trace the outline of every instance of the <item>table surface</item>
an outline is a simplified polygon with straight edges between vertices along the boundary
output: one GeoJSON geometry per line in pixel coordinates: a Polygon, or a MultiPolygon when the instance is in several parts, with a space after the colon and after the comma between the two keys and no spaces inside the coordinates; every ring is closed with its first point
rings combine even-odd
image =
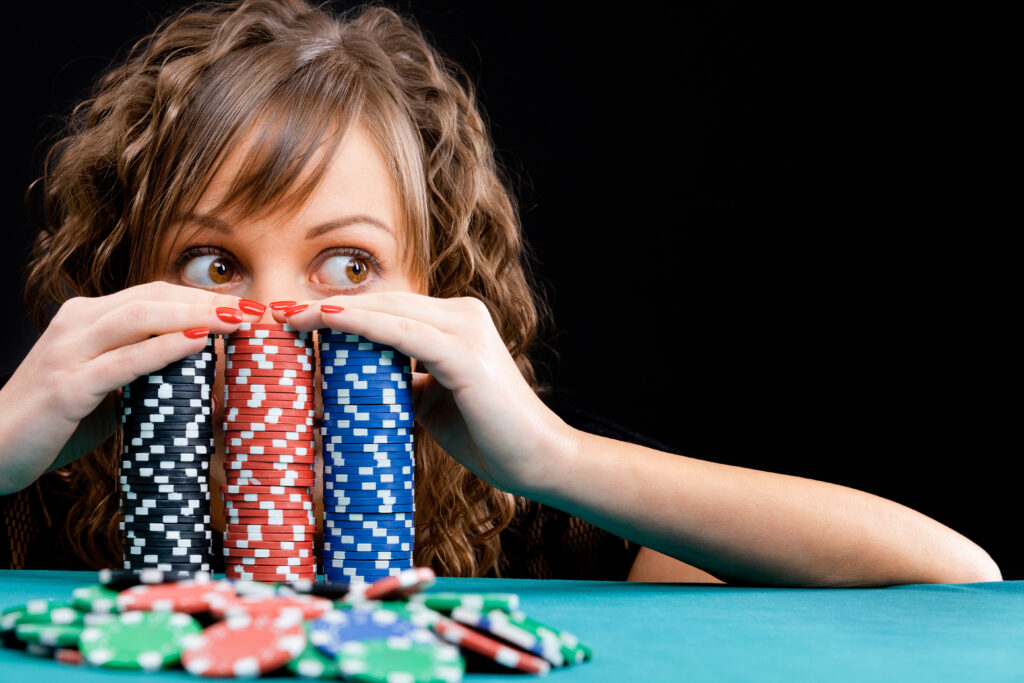
{"type": "MultiPolygon", "coordinates": [[[[547,679],[557,683],[580,681],[632,681],[642,676],[652,681],[930,681],[1024,681],[1024,581],[936,585],[914,585],[873,589],[790,589],[737,587],[709,584],[641,584],[633,583],[440,578],[434,589],[470,592],[510,592],[520,594],[522,610],[541,621],[575,633],[596,651],[592,662],[553,671],[547,679]]],[[[61,677],[62,683],[127,681],[198,680],[184,671],[137,674],[63,665],[15,651],[0,649],[0,681],[51,681],[61,677]]],[[[0,571],[0,610],[34,598],[69,598],[73,587],[95,583],[95,572],[0,571]]],[[[510,675],[471,675],[468,681],[511,681],[510,675]]]]}

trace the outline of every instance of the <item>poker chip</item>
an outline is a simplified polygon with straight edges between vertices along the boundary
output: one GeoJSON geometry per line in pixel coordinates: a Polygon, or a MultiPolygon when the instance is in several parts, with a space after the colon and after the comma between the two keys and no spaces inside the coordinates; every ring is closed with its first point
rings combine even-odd
{"type": "Polygon", "coordinates": [[[291,454],[269,453],[232,453],[230,457],[230,462],[241,464],[249,462],[269,462],[274,463],[297,464],[312,466],[315,462],[316,458],[315,454],[291,454]]]}
{"type": "Polygon", "coordinates": [[[301,620],[289,613],[284,615],[266,615],[232,614],[223,621],[214,624],[188,640],[181,658],[183,666],[192,674],[213,677],[223,677],[230,676],[251,678],[278,669],[302,652],[306,642],[301,620]]]}
{"type": "Polygon", "coordinates": [[[268,360],[257,355],[253,354],[251,358],[245,358],[237,360],[228,360],[226,363],[228,369],[251,369],[296,370],[310,372],[314,369],[312,365],[308,363],[281,361],[268,360]]]}
{"type": "Polygon", "coordinates": [[[82,655],[90,664],[112,668],[156,670],[176,664],[182,655],[183,641],[189,636],[198,634],[201,630],[199,624],[190,615],[179,613],[133,611],[116,615],[106,623],[86,627],[82,632],[79,639],[82,655]]]}
{"type": "Polygon", "coordinates": [[[18,623],[15,628],[15,636],[20,640],[27,643],[40,645],[53,648],[78,646],[80,636],[85,627],[80,624],[56,624],[18,623]]]}
{"type": "Polygon", "coordinates": [[[455,607],[451,613],[452,619],[456,621],[490,633],[548,661],[553,666],[560,667],[568,663],[557,636],[547,637],[512,621],[508,613],[501,610],[493,610],[484,612],[465,607],[455,607]]]}
{"type": "Polygon", "coordinates": [[[373,443],[350,444],[334,444],[326,443],[324,446],[325,454],[336,454],[340,457],[358,458],[360,453],[366,454],[362,457],[366,458],[371,455],[379,455],[383,457],[392,457],[397,458],[410,457],[414,450],[413,443],[371,444],[373,443]]]}
{"type": "Polygon", "coordinates": [[[378,639],[406,638],[419,643],[433,643],[437,641],[430,632],[402,618],[395,611],[372,608],[366,608],[356,605],[352,609],[342,610],[331,609],[313,621],[309,627],[309,639],[324,654],[335,658],[347,643],[378,639]]]}
{"type": "Polygon", "coordinates": [[[274,494],[261,491],[232,494],[228,493],[223,494],[224,501],[230,501],[234,504],[244,503],[267,504],[290,503],[312,503],[312,499],[311,494],[304,492],[274,494]]]}
{"type": "Polygon", "coordinates": [[[226,419],[232,419],[249,415],[264,417],[268,419],[277,419],[289,417],[315,417],[315,410],[309,410],[279,409],[274,408],[263,410],[264,409],[241,408],[230,408],[225,413],[226,419]]]}
{"type": "Polygon", "coordinates": [[[258,495],[290,495],[294,494],[305,495],[311,495],[307,488],[303,487],[270,486],[264,487],[250,487],[235,485],[228,485],[221,488],[225,494],[240,495],[251,493],[258,495]]]}
{"type": "Polygon", "coordinates": [[[398,637],[385,640],[356,641],[345,643],[336,654],[336,662],[342,677],[353,677],[359,680],[386,683],[390,681],[413,681],[417,683],[456,683],[462,680],[465,669],[465,663],[457,648],[446,644],[429,644],[417,642],[411,639],[398,637]]]}
{"type": "Polygon", "coordinates": [[[339,670],[334,660],[321,652],[308,638],[309,621],[304,624],[307,635],[307,642],[302,652],[286,665],[287,669],[298,676],[305,678],[334,679],[339,678],[339,670]]]}
{"type": "Polygon", "coordinates": [[[432,625],[432,631],[451,644],[474,652],[511,669],[537,675],[546,675],[550,670],[550,664],[545,660],[509,646],[480,632],[465,627],[451,619],[441,618],[432,625]]]}
{"type": "Polygon", "coordinates": [[[73,605],[78,611],[89,613],[113,613],[118,611],[117,602],[118,592],[100,584],[76,587],[72,592],[72,599],[73,605]]]}
{"type": "Polygon", "coordinates": [[[224,610],[222,616],[231,616],[237,614],[247,614],[251,616],[288,612],[298,614],[301,620],[314,620],[333,609],[333,602],[329,599],[322,597],[310,595],[289,595],[277,594],[272,596],[254,596],[238,598],[224,610]]]}
{"type": "Polygon", "coordinates": [[[233,565],[226,568],[226,576],[245,580],[267,582],[287,582],[305,579],[316,579],[316,574],[314,568],[282,567],[271,567],[260,569],[252,566],[244,567],[240,565],[233,565]]]}
{"type": "Polygon", "coordinates": [[[233,382],[239,378],[260,378],[260,377],[302,380],[304,384],[313,382],[313,376],[311,372],[292,369],[256,368],[237,368],[235,369],[225,369],[225,375],[226,379],[233,382]]]}
{"type": "Polygon", "coordinates": [[[296,400],[290,401],[286,400],[254,399],[232,399],[226,401],[226,408],[241,408],[245,407],[260,408],[258,407],[273,408],[308,409],[313,409],[313,405],[311,401],[305,400],[296,400]]]}
{"type": "Polygon", "coordinates": [[[224,582],[211,580],[207,578],[200,578],[191,580],[153,585],[140,585],[129,588],[120,593],[117,598],[117,605],[120,611],[142,610],[151,611],[178,612],[192,614],[221,609],[237,599],[232,587],[224,582]]]}
{"type": "Polygon", "coordinates": [[[337,515],[324,520],[325,533],[330,530],[335,529],[342,531],[356,529],[361,530],[386,529],[410,529],[414,527],[414,520],[401,520],[391,519],[391,517],[396,517],[399,515],[391,515],[387,518],[378,520],[375,519],[363,521],[349,519],[350,516],[344,515],[337,515]]]}
{"type": "Polygon", "coordinates": [[[430,592],[410,596],[409,600],[410,604],[417,604],[433,610],[448,612],[458,607],[462,607],[481,612],[489,612],[493,610],[499,610],[510,612],[519,608],[519,600],[518,595],[509,593],[480,593],[430,592]]]}

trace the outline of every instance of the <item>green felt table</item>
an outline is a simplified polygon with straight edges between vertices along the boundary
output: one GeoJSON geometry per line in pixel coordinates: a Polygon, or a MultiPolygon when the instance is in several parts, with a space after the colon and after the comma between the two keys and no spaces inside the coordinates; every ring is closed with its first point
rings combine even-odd
{"type": "MultiPolygon", "coordinates": [[[[812,681],[1024,681],[1024,581],[943,585],[914,585],[873,589],[781,589],[710,585],[441,578],[433,589],[472,592],[512,592],[521,595],[521,608],[535,618],[575,633],[596,651],[592,662],[551,672],[552,682],[590,681],[812,681]]],[[[66,682],[197,680],[183,670],[138,674],[63,665],[12,650],[0,650],[0,682],[59,681],[66,682]]],[[[73,587],[96,582],[94,572],[0,571],[0,610],[36,597],[69,598],[73,587]]],[[[470,674],[468,681],[510,681],[513,675],[470,674]]]]}

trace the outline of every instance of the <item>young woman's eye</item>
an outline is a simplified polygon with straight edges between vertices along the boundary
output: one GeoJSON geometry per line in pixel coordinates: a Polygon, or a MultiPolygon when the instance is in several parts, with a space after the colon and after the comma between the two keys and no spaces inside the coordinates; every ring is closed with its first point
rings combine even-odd
{"type": "Polygon", "coordinates": [[[230,283],[237,277],[237,268],[232,260],[221,254],[202,254],[189,259],[184,264],[181,270],[181,277],[191,284],[203,287],[213,287],[230,283]]]}
{"type": "Polygon", "coordinates": [[[317,272],[317,282],[331,287],[340,288],[353,287],[361,284],[366,281],[374,267],[369,258],[354,254],[334,254],[324,259],[317,272]]]}

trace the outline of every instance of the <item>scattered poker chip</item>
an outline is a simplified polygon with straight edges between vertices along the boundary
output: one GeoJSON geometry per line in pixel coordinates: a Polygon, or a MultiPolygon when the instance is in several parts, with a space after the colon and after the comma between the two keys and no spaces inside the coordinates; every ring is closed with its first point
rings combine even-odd
{"type": "Polygon", "coordinates": [[[465,627],[451,619],[441,618],[432,625],[432,630],[443,639],[454,645],[482,655],[495,662],[514,670],[537,675],[546,675],[550,670],[550,664],[542,658],[527,653],[505,644],[482,633],[465,627]]]}
{"type": "Polygon", "coordinates": [[[333,602],[329,599],[322,597],[310,595],[289,595],[278,594],[271,596],[254,596],[238,598],[224,609],[222,616],[231,616],[235,614],[247,614],[251,616],[267,614],[275,614],[285,611],[298,613],[300,619],[307,620],[316,619],[333,609],[333,602]]]}
{"type": "Polygon", "coordinates": [[[397,681],[408,681],[418,683],[456,683],[462,680],[465,669],[465,663],[457,648],[446,644],[423,644],[408,638],[391,638],[386,640],[358,641],[347,643],[340,648],[336,656],[336,662],[342,677],[352,677],[362,681],[386,682],[397,681]]]}
{"type": "Polygon", "coordinates": [[[456,621],[490,633],[548,661],[552,665],[558,667],[566,665],[567,661],[558,637],[548,638],[518,624],[512,622],[509,614],[501,610],[494,610],[484,612],[465,607],[455,607],[451,613],[452,619],[456,621]]]}
{"type": "Polygon", "coordinates": [[[325,655],[308,639],[308,631],[311,623],[307,622],[303,624],[307,634],[307,642],[302,652],[286,665],[288,670],[297,675],[304,678],[335,679],[339,678],[339,671],[337,665],[332,658],[325,655]]]}
{"type": "Polygon", "coordinates": [[[117,598],[117,606],[121,612],[136,610],[151,611],[178,612],[192,614],[223,609],[225,605],[232,603],[237,599],[232,587],[224,582],[210,580],[208,577],[190,580],[154,585],[140,585],[129,588],[120,593],[117,598]]]}
{"type": "Polygon", "coordinates": [[[90,664],[112,668],[156,670],[176,664],[182,655],[183,642],[187,637],[198,634],[201,629],[199,623],[189,615],[178,613],[133,611],[116,615],[106,623],[86,627],[82,632],[79,639],[82,655],[90,664]]]}
{"type": "Polygon", "coordinates": [[[325,613],[311,623],[309,627],[309,639],[325,654],[335,658],[346,643],[377,639],[406,638],[419,643],[433,643],[437,641],[430,632],[402,618],[394,611],[356,605],[351,609],[341,610],[333,609],[325,613]]]}
{"type": "Polygon", "coordinates": [[[101,584],[95,585],[83,586],[75,588],[72,593],[73,606],[79,611],[89,613],[113,613],[118,611],[116,599],[119,593],[101,584]]]}
{"type": "Polygon", "coordinates": [[[81,624],[48,624],[21,622],[15,626],[15,636],[20,640],[26,643],[37,644],[53,648],[78,646],[80,636],[85,627],[81,624]]]}
{"type": "Polygon", "coordinates": [[[409,601],[411,603],[422,605],[430,609],[443,612],[448,612],[457,607],[465,607],[477,611],[488,612],[495,609],[510,612],[519,608],[519,600],[518,595],[509,593],[467,593],[445,592],[430,592],[410,596],[409,601]]]}

